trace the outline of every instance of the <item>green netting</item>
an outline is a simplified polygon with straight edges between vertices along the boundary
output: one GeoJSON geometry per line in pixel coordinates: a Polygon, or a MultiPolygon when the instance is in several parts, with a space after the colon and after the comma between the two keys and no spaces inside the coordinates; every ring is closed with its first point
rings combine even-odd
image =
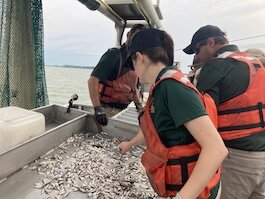
{"type": "Polygon", "coordinates": [[[43,46],[43,28],[42,5],[41,0],[27,0],[23,1],[19,0],[3,0],[0,4],[0,51],[0,107],[8,106],[12,105],[30,109],[48,104],[48,98],[45,77],[43,46]]]}

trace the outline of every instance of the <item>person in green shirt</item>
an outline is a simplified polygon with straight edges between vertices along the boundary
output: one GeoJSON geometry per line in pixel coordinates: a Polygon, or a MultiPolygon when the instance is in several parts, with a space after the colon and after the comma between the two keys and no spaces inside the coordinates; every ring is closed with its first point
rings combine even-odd
{"type": "MultiPolygon", "coordinates": [[[[240,108],[247,108],[245,107],[240,107],[240,103],[232,103],[232,100],[243,98],[239,101],[257,105],[256,104],[261,101],[254,102],[247,100],[245,93],[250,86],[250,69],[247,63],[238,59],[244,56],[244,59],[257,61],[245,54],[240,52],[236,45],[229,45],[226,35],[219,27],[211,25],[201,27],[193,36],[191,44],[183,50],[188,54],[195,54],[204,64],[201,70],[198,80],[197,88],[202,92],[208,93],[214,100],[218,110],[219,124],[219,130],[221,134],[225,132],[227,136],[232,136],[231,132],[236,131],[239,133],[245,131],[254,132],[251,127],[246,130],[244,126],[236,127],[232,120],[226,120],[226,124],[230,123],[226,131],[221,128],[223,124],[220,122],[224,115],[220,110],[229,105],[230,109],[239,109],[234,118],[234,120],[240,120],[240,108]]],[[[222,178],[222,199],[238,198],[242,199],[253,198],[265,198],[265,129],[261,127],[259,131],[248,135],[228,138],[223,137],[225,144],[229,150],[229,155],[223,163],[222,178]]],[[[256,93],[264,93],[264,86],[255,87],[256,93]]],[[[259,71],[262,67],[258,66],[253,74],[259,71]]],[[[258,109],[255,114],[259,115],[258,109]]],[[[251,115],[248,120],[252,120],[251,115]]],[[[250,67],[256,67],[255,64],[250,67]]],[[[265,103],[262,99],[261,103],[265,103]]],[[[230,111],[230,117],[232,115],[230,111]]]]}
{"type": "MultiPolygon", "coordinates": [[[[156,85],[150,94],[145,110],[142,116],[140,114],[140,122],[141,130],[136,137],[131,140],[134,144],[137,144],[145,139],[147,146],[147,151],[160,146],[148,141],[154,136],[158,135],[160,141],[164,147],[171,151],[176,147],[185,147],[198,142],[201,148],[198,160],[192,172],[188,177],[187,181],[184,185],[173,198],[186,199],[197,198],[211,180],[227,153],[227,151],[221,138],[209,117],[195,90],[171,78],[167,79],[162,79],[168,74],[178,74],[182,77],[181,81],[187,82],[191,85],[188,79],[184,77],[182,73],[176,70],[174,66],[172,68],[174,57],[174,45],[172,39],[165,31],[149,28],[138,33],[133,37],[131,47],[131,56],[133,61],[133,65],[136,73],[139,77],[141,82],[156,85]],[[144,120],[143,118],[147,117],[150,113],[150,120],[144,120]],[[148,131],[152,131],[153,135],[152,137],[148,131]],[[145,125],[149,126],[146,129],[145,125]]],[[[218,179],[216,186],[211,189],[210,196],[204,197],[213,199],[217,197],[220,183],[218,179]]],[[[121,145],[129,145],[121,143],[119,146],[123,154],[128,148],[121,145]]],[[[146,154],[143,157],[152,159],[153,156],[146,154]]],[[[171,173],[173,180],[179,173],[171,173]]]]}
{"type": "Polygon", "coordinates": [[[131,69],[131,61],[127,59],[128,48],[128,44],[135,33],[136,33],[146,28],[143,24],[135,24],[127,34],[127,39],[125,43],[119,48],[112,48],[107,51],[100,59],[97,65],[92,72],[90,77],[88,81],[88,85],[90,97],[95,111],[95,117],[99,124],[103,125],[107,125],[108,121],[108,116],[112,116],[121,110],[127,107],[130,102],[133,101],[135,102],[136,108],[141,108],[140,97],[140,93],[137,87],[138,83],[138,78],[135,73],[131,69]]]}

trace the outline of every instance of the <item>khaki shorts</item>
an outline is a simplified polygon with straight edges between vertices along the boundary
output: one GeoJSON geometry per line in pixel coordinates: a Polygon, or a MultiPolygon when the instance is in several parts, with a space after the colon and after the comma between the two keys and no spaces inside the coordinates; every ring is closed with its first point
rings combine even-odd
{"type": "Polygon", "coordinates": [[[114,108],[110,107],[104,107],[106,114],[110,119],[112,117],[121,111],[121,109],[114,108]]]}
{"type": "Polygon", "coordinates": [[[222,190],[221,199],[265,199],[265,152],[251,152],[239,150],[228,148],[229,152],[227,157],[223,163],[223,167],[221,176],[222,186],[222,190]]]}

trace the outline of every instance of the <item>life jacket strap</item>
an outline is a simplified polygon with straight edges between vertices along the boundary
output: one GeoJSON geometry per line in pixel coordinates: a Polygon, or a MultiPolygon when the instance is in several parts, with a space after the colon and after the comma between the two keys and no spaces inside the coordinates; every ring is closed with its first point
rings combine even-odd
{"type": "Polygon", "coordinates": [[[166,189],[172,191],[179,191],[184,185],[187,181],[189,176],[188,175],[188,163],[195,162],[198,160],[199,154],[196,154],[196,155],[188,157],[184,157],[176,159],[169,159],[167,163],[167,166],[176,165],[181,165],[181,170],[182,184],[166,184],[166,189]]]}
{"type": "MultiPolygon", "coordinates": [[[[108,95],[103,92],[99,92],[101,98],[102,97],[106,97],[110,98],[111,96],[112,95],[108,95]]],[[[104,88],[104,90],[105,90],[105,89],[104,88]]]]}
{"type": "Polygon", "coordinates": [[[245,125],[231,126],[223,127],[219,127],[218,130],[220,132],[228,131],[243,130],[255,128],[261,127],[261,122],[258,123],[245,125]]]}
{"type": "Polygon", "coordinates": [[[258,106],[259,113],[260,119],[260,127],[264,128],[264,120],[263,109],[262,111],[263,107],[264,105],[265,107],[264,103],[263,105],[262,102],[259,102],[257,106],[258,106]]]}
{"type": "Polygon", "coordinates": [[[260,122],[258,123],[243,125],[231,126],[223,127],[219,127],[218,130],[220,132],[226,131],[243,130],[247,129],[258,128],[259,127],[264,128],[265,124],[263,112],[264,107],[265,109],[265,104],[261,103],[263,102],[258,102],[257,105],[237,109],[233,109],[221,111],[218,111],[218,115],[232,114],[237,113],[247,112],[249,111],[258,110],[259,115],[260,119],[260,122]]]}
{"type": "Polygon", "coordinates": [[[231,109],[227,110],[218,111],[218,115],[222,115],[231,114],[238,113],[247,112],[251,111],[265,108],[265,104],[262,104],[262,102],[260,102],[256,105],[247,107],[235,109],[231,109]]]}
{"type": "Polygon", "coordinates": [[[167,166],[170,165],[177,165],[185,163],[187,163],[185,164],[189,163],[197,161],[197,160],[199,156],[199,154],[196,154],[196,155],[188,157],[184,157],[176,159],[169,159],[167,162],[167,166]]]}
{"type": "Polygon", "coordinates": [[[102,90],[101,88],[99,93],[101,98],[102,97],[104,96],[107,97],[112,97],[109,95],[105,94],[105,91],[107,87],[113,87],[103,82],[100,82],[101,86],[102,84],[102,90]]]}
{"type": "Polygon", "coordinates": [[[167,184],[165,185],[166,189],[166,190],[171,191],[180,191],[184,185],[185,184],[179,184],[181,185],[175,184],[167,184]]]}

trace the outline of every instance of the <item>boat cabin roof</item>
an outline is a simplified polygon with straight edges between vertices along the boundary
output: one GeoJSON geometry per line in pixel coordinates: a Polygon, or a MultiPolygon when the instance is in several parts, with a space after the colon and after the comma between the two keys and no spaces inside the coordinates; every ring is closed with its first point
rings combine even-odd
{"type": "Polygon", "coordinates": [[[156,1],[155,5],[152,0],[78,0],[91,10],[97,10],[110,19],[115,23],[115,27],[117,34],[116,43],[117,47],[121,45],[121,39],[123,35],[125,28],[130,28],[134,25],[139,23],[147,25],[151,27],[155,27],[161,29],[162,27],[161,21],[163,18],[160,9],[159,4],[159,0],[156,1]]]}

